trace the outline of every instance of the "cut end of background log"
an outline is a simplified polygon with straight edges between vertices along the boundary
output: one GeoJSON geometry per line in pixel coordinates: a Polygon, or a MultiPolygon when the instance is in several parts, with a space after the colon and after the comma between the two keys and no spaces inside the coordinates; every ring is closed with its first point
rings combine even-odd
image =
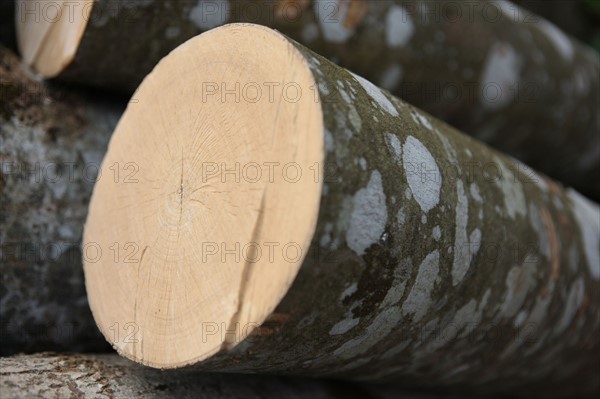
{"type": "Polygon", "coordinates": [[[18,48],[25,63],[31,66],[45,78],[52,78],[57,76],[71,63],[74,58],[90,18],[94,0],[66,1],[58,1],[48,2],[40,0],[17,0],[15,18],[18,48]]]}
{"type": "Polygon", "coordinates": [[[124,356],[150,366],[170,369],[199,361],[238,343],[239,334],[210,334],[210,326],[241,326],[247,335],[271,314],[294,280],[313,235],[321,196],[321,177],[297,179],[296,173],[313,173],[324,158],[324,130],[321,106],[315,99],[315,81],[305,58],[288,40],[274,30],[254,25],[235,24],[213,30],[183,44],[162,61],[141,85],[117,127],[102,166],[102,176],[95,186],[84,234],[84,265],[89,302],[95,318],[106,339],[124,356]],[[115,178],[114,169],[122,171],[120,178],[115,178]],[[260,174],[267,170],[272,172],[269,177],[260,174]]]}

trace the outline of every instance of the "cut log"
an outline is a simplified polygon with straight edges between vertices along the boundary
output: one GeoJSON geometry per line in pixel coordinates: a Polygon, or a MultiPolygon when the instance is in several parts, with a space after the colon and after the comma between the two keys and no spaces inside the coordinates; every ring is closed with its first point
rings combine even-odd
{"type": "Polygon", "coordinates": [[[147,399],[170,398],[219,399],[327,399],[354,398],[401,399],[405,398],[424,399],[457,399],[459,396],[437,395],[423,393],[405,392],[396,387],[389,386],[271,376],[249,376],[211,373],[201,374],[192,370],[163,372],[139,366],[115,355],[85,355],[81,354],[63,355],[45,353],[33,355],[23,355],[0,359],[0,395],[3,399],[60,398],[71,397],[97,399],[147,399]]]}
{"type": "Polygon", "coordinates": [[[271,372],[440,386],[468,386],[471,391],[521,393],[570,389],[583,393],[598,390],[598,347],[600,266],[598,260],[599,206],[396,98],[272,30],[255,25],[235,24],[210,31],[183,44],[161,61],[141,85],[113,135],[101,169],[104,175],[117,165],[128,165],[137,172],[132,181],[101,179],[95,185],[84,233],[84,266],[89,303],[101,331],[121,355],[152,367],[173,368],[198,363],[201,369],[249,372],[271,372]]]}
{"type": "Polygon", "coordinates": [[[93,185],[110,136],[126,104],[112,100],[93,99],[47,86],[33,80],[21,67],[18,57],[0,46],[0,162],[1,166],[0,201],[0,354],[46,350],[73,350],[90,351],[110,349],[98,332],[87,303],[84,286],[80,246],[81,236],[93,185]]]}
{"type": "Polygon", "coordinates": [[[596,52],[573,41],[552,24],[506,1],[437,1],[289,0],[257,1],[213,0],[173,2],[162,1],[100,0],[91,5],[91,0],[68,1],[61,12],[57,6],[60,2],[45,2],[38,0],[20,0],[17,15],[20,47],[24,58],[46,76],[82,83],[133,91],[159,60],[177,46],[197,34],[228,22],[253,22],[273,27],[344,67],[362,75],[410,103],[569,185],[595,200],[600,200],[600,186],[592,182],[600,180],[600,112],[600,58],[596,52]]]}

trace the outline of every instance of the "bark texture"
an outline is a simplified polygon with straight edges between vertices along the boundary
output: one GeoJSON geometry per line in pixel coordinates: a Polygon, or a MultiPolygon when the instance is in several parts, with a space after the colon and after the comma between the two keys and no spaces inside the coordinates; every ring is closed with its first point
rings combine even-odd
{"type": "Polygon", "coordinates": [[[240,398],[249,399],[344,399],[348,398],[365,399],[394,399],[412,398],[416,399],[441,398],[452,399],[458,396],[441,396],[419,393],[408,393],[394,387],[383,385],[358,384],[354,383],[269,376],[249,376],[211,373],[204,374],[191,371],[162,371],[146,368],[114,355],[59,355],[45,353],[33,355],[23,355],[5,358],[0,358],[0,395],[3,399],[60,398],[127,399],[147,398],[234,399],[240,398]]]}
{"type": "Polygon", "coordinates": [[[97,98],[93,99],[43,85],[35,81],[22,69],[16,55],[0,47],[0,88],[2,95],[0,106],[0,160],[2,168],[0,179],[0,195],[2,206],[0,210],[0,353],[7,354],[22,351],[49,350],[92,350],[107,349],[106,344],[98,332],[88,307],[84,289],[80,245],[82,229],[92,188],[110,136],[125,105],[122,101],[113,102],[97,98]]]}
{"type": "Polygon", "coordinates": [[[311,247],[295,281],[271,319],[252,336],[246,337],[247,326],[202,324],[198,334],[220,334],[230,340],[248,338],[228,352],[222,352],[198,365],[201,369],[257,373],[283,373],[453,388],[480,393],[542,394],[546,396],[597,393],[600,380],[598,331],[600,323],[599,207],[572,190],[564,188],[513,159],[487,147],[295,43],[309,63],[317,84],[325,123],[326,171],[318,223],[311,247]]]}
{"type": "Polygon", "coordinates": [[[102,0],[97,2],[75,60],[61,77],[66,80],[133,91],[159,60],[179,44],[201,32],[229,22],[253,22],[273,27],[344,67],[362,75],[410,103],[575,188],[595,200],[600,200],[600,186],[594,183],[600,179],[600,61],[597,53],[575,42],[547,21],[506,1],[416,1],[408,0],[372,1],[303,0],[249,1],[223,0],[180,1],[174,4],[160,0],[102,0]]]}

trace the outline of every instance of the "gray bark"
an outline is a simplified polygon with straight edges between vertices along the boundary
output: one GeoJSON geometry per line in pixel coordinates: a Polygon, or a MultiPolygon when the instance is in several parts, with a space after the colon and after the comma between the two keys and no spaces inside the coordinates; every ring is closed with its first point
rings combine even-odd
{"type": "Polygon", "coordinates": [[[182,1],[174,4],[160,0],[102,0],[97,3],[74,62],[60,77],[65,80],[122,89],[131,93],[162,57],[184,41],[210,28],[230,22],[253,22],[273,27],[344,67],[362,75],[412,104],[567,184],[596,200],[600,200],[600,186],[592,182],[600,180],[600,61],[597,53],[566,36],[547,21],[508,2],[436,1],[397,0],[368,2],[359,0],[349,2],[300,0],[246,1],[226,0],[182,1]]]}
{"type": "Polygon", "coordinates": [[[199,326],[199,334],[235,335],[240,345],[198,364],[200,369],[258,373],[272,372],[453,388],[468,387],[470,392],[544,396],[598,393],[599,387],[600,266],[599,262],[600,208],[589,200],[476,141],[295,43],[307,60],[318,85],[325,123],[326,173],[316,232],[304,265],[272,318],[253,336],[245,337],[246,326],[199,326]]]}
{"type": "Polygon", "coordinates": [[[280,377],[272,376],[247,376],[230,374],[200,373],[189,371],[161,371],[147,368],[128,361],[116,355],[86,355],[82,354],[60,355],[45,353],[32,355],[22,355],[0,359],[0,396],[4,399],[58,398],[123,399],[151,398],[228,399],[240,398],[249,399],[342,399],[404,399],[457,398],[457,396],[442,396],[420,393],[409,393],[392,386],[280,377]]]}
{"type": "Polygon", "coordinates": [[[35,81],[22,69],[16,56],[0,46],[0,159],[2,168],[0,183],[0,275],[0,353],[7,354],[22,351],[49,350],[104,350],[108,347],[98,332],[88,307],[84,287],[80,248],[81,234],[93,185],[110,136],[124,107],[124,102],[98,98],[90,98],[43,85],[35,81]]]}

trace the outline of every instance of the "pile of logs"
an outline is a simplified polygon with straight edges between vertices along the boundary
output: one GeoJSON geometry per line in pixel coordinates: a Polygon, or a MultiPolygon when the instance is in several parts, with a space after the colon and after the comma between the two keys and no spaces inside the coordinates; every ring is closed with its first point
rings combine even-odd
{"type": "Polygon", "coordinates": [[[514,397],[594,396],[600,393],[600,205],[600,76],[600,56],[547,21],[509,1],[215,0],[168,2],[160,0],[3,1],[0,55],[0,263],[0,397],[232,397],[301,398],[499,395],[514,397]]]}

